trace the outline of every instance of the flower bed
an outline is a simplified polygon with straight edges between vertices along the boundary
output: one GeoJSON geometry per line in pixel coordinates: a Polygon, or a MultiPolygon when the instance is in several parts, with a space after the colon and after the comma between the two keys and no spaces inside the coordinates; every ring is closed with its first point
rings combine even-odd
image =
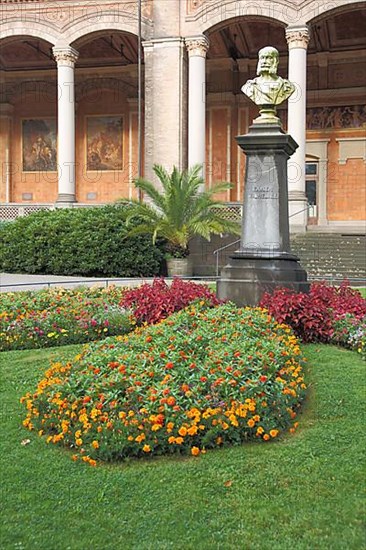
{"type": "Polygon", "coordinates": [[[309,294],[297,293],[285,288],[280,288],[272,294],[264,294],[260,306],[268,308],[270,314],[274,316],[278,322],[285,323],[292,327],[296,335],[304,342],[319,342],[340,344],[359,351],[366,360],[366,301],[358,291],[354,289],[353,290],[345,280],[340,287],[333,287],[323,283],[315,283],[311,285],[309,294]]]}
{"type": "Polygon", "coordinates": [[[96,287],[72,290],[67,290],[60,288],[32,292],[0,293],[0,350],[29,349],[77,343],[82,343],[112,335],[124,334],[130,331],[136,324],[147,323],[154,323],[183,308],[196,299],[203,299],[212,306],[218,303],[216,297],[206,286],[176,279],[169,287],[163,279],[156,279],[152,285],[146,283],[135,289],[129,289],[112,286],[106,289],[96,287]]]}
{"type": "Polygon", "coordinates": [[[81,354],[68,364],[55,363],[47,372],[33,395],[29,393],[22,399],[29,411],[23,425],[45,437],[47,442],[67,446],[74,450],[74,459],[81,459],[94,465],[97,459],[107,461],[140,456],[180,453],[197,455],[210,448],[256,439],[271,440],[284,430],[296,428],[295,418],[305,393],[301,354],[296,337],[288,327],[276,323],[264,309],[238,309],[230,303],[209,309],[194,304],[157,325],[141,328],[127,336],[112,338],[86,346],[81,354]]]}
{"type": "Polygon", "coordinates": [[[0,297],[0,350],[7,350],[39,348],[86,342],[110,335],[122,334],[130,331],[135,323],[132,313],[119,305],[126,290],[116,287],[104,289],[94,287],[74,290],[67,290],[60,288],[30,292],[2,293],[0,297]]]}

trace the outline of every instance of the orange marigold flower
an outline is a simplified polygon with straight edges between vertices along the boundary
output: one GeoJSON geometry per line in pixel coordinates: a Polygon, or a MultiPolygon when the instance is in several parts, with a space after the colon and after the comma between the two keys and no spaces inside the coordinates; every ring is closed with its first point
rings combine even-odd
{"type": "Polygon", "coordinates": [[[143,452],[147,453],[151,452],[151,448],[150,445],[146,444],[145,444],[143,448],[143,452]]]}
{"type": "Polygon", "coordinates": [[[264,428],[260,426],[257,428],[256,434],[259,435],[263,434],[264,432],[264,428]]]}
{"type": "Polygon", "coordinates": [[[184,440],[183,437],[177,437],[175,440],[175,441],[178,445],[182,444],[184,440]]]}
{"type": "Polygon", "coordinates": [[[269,431],[271,437],[274,438],[278,435],[279,431],[280,430],[273,429],[271,431],[270,429],[270,433],[269,431]]]}
{"type": "Polygon", "coordinates": [[[198,447],[194,446],[191,449],[191,454],[194,456],[198,456],[200,453],[200,449],[198,447]]]}
{"type": "Polygon", "coordinates": [[[175,405],[176,401],[174,397],[172,396],[167,399],[167,403],[170,407],[171,406],[175,405]]]}
{"type": "Polygon", "coordinates": [[[254,419],[249,419],[247,422],[248,427],[250,427],[251,428],[255,426],[255,422],[254,419]]]}
{"type": "Polygon", "coordinates": [[[187,428],[183,426],[179,429],[179,431],[178,432],[180,436],[184,436],[183,437],[187,435],[187,428]]]}
{"type": "Polygon", "coordinates": [[[269,434],[264,434],[263,437],[264,440],[267,441],[271,438],[270,437],[269,434]]]}
{"type": "Polygon", "coordinates": [[[168,443],[171,444],[175,443],[176,438],[174,436],[170,436],[168,439],[168,443]]]}
{"type": "Polygon", "coordinates": [[[72,458],[73,461],[77,461],[79,457],[77,456],[79,455],[73,454],[71,458],[72,458]]]}
{"type": "Polygon", "coordinates": [[[83,442],[81,438],[77,438],[75,442],[77,446],[81,446],[83,442]]]}
{"type": "Polygon", "coordinates": [[[94,449],[98,449],[99,447],[99,442],[97,440],[93,440],[92,442],[92,446],[94,449]]]}

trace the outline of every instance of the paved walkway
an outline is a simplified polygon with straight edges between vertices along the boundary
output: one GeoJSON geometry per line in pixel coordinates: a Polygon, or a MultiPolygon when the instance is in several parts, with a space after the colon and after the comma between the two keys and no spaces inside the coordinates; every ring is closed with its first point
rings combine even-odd
{"type": "MultiPolygon", "coordinates": [[[[74,277],[63,276],[45,275],[11,274],[6,273],[0,273],[0,292],[13,292],[23,290],[38,290],[44,288],[54,287],[73,288],[80,286],[101,286],[105,287],[111,284],[122,286],[137,286],[147,282],[152,282],[154,278],[112,278],[74,277]]],[[[194,282],[204,283],[202,282],[213,282],[200,280],[194,282]]]]}

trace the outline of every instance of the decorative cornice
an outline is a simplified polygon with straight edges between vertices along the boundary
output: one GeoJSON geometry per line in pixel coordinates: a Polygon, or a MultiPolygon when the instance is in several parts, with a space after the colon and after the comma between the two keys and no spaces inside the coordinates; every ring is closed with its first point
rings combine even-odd
{"type": "Polygon", "coordinates": [[[68,47],[52,47],[53,54],[58,66],[65,66],[73,68],[80,54],[72,47],[68,46],[68,47]]]}
{"type": "Polygon", "coordinates": [[[196,56],[205,57],[209,47],[209,41],[207,37],[203,35],[198,36],[185,38],[185,42],[188,52],[189,57],[196,56]]]}
{"type": "Polygon", "coordinates": [[[285,32],[286,34],[286,38],[288,45],[289,49],[298,48],[307,49],[310,38],[309,28],[306,26],[299,27],[287,27],[285,32]]]}

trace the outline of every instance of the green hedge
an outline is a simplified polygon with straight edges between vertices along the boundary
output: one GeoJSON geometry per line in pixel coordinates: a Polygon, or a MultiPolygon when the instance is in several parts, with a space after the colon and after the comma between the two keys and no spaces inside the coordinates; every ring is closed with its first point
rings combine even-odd
{"type": "Polygon", "coordinates": [[[0,227],[0,267],[2,271],[13,272],[53,274],[58,275],[107,276],[129,277],[140,276],[151,276],[159,274],[162,260],[162,253],[158,247],[152,245],[150,236],[127,237],[125,224],[126,208],[122,206],[111,206],[77,209],[60,209],[53,211],[43,211],[18,219],[14,222],[0,227]]]}

